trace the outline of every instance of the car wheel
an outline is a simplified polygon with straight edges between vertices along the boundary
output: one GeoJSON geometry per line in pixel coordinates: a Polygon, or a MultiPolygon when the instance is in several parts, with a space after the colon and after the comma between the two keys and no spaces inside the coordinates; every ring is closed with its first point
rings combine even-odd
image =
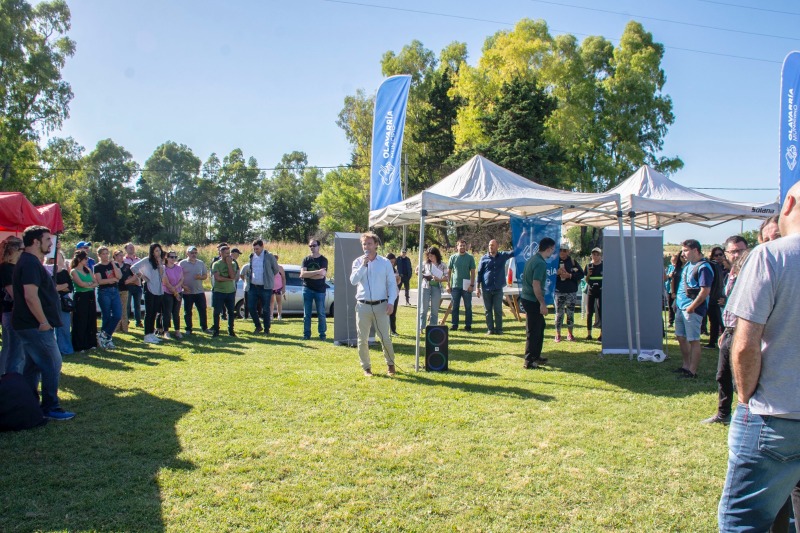
{"type": "Polygon", "coordinates": [[[236,318],[240,319],[244,319],[245,317],[244,300],[240,300],[235,306],[235,314],[236,318]]]}

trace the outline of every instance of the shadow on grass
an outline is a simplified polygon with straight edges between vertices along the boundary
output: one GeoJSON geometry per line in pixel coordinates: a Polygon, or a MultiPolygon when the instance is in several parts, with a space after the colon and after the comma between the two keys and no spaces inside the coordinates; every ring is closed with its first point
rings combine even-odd
{"type": "Polygon", "coordinates": [[[162,500],[158,482],[161,469],[191,469],[194,465],[178,459],[181,448],[176,432],[176,423],[191,409],[189,405],[157,397],[141,390],[117,390],[106,387],[88,379],[63,375],[60,389],[72,392],[79,399],[65,403],[65,407],[77,412],[76,418],[66,422],[52,422],[38,430],[4,436],[0,461],[0,531],[65,530],[120,531],[163,531],[162,500]]]}
{"type": "MultiPolygon", "coordinates": [[[[530,399],[543,402],[550,402],[556,399],[554,396],[535,393],[527,389],[518,387],[509,387],[500,385],[471,383],[460,380],[450,380],[445,377],[453,372],[438,373],[436,378],[426,376],[425,373],[412,371],[398,374],[394,379],[428,387],[433,386],[442,386],[472,393],[478,393],[496,396],[507,396],[522,399],[530,399]]],[[[466,372],[462,372],[457,374],[461,378],[471,373],[466,372]]]]}

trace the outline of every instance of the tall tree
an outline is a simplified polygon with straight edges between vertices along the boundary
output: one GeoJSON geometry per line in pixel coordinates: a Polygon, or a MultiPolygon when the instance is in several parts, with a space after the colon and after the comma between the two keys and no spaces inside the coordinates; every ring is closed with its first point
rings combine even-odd
{"type": "Polygon", "coordinates": [[[490,111],[482,120],[489,142],[482,150],[491,160],[504,167],[541,184],[558,187],[559,183],[554,173],[554,166],[559,156],[558,147],[548,142],[545,133],[545,123],[557,106],[556,99],[548,95],[537,83],[535,77],[518,77],[503,85],[500,95],[490,111]]]}
{"type": "Polygon", "coordinates": [[[254,224],[260,217],[264,205],[263,174],[258,168],[258,164],[254,157],[246,160],[241,149],[237,148],[224,158],[219,168],[217,183],[220,193],[215,208],[216,238],[222,241],[239,242],[245,242],[254,236],[254,224]]]}
{"type": "Polygon", "coordinates": [[[617,48],[601,37],[587,37],[580,46],[574,36],[564,35],[552,38],[545,22],[522,19],[512,30],[498,32],[486,40],[481,58],[476,66],[463,65],[456,77],[452,92],[464,99],[465,104],[459,108],[455,132],[457,152],[470,154],[489,143],[488,131],[481,127],[482,118],[492,111],[504,84],[517,77],[535,76],[542,87],[559,102],[546,124],[546,136],[561,149],[564,159],[558,167],[559,181],[569,188],[587,191],[602,191],[615,184],[643,162],[650,162],[667,173],[682,166],[680,159],[659,157],[668,127],[673,121],[670,98],[662,93],[664,76],[660,66],[663,50],[637,22],[629,23],[617,48]]]}
{"type": "Polygon", "coordinates": [[[368,230],[369,204],[369,189],[364,186],[362,173],[358,169],[350,168],[337,168],[326,173],[321,192],[317,199],[322,216],[320,220],[320,227],[327,232],[350,231],[362,232],[368,230]]]}
{"type": "Polygon", "coordinates": [[[219,212],[218,207],[222,204],[223,192],[219,180],[221,168],[221,163],[216,154],[212,153],[202,166],[200,175],[197,179],[193,191],[188,220],[189,221],[186,239],[190,242],[202,243],[210,241],[215,234],[215,213],[219,212]]]}
{"type": "Polygon", "coordinates": [[[24,0],[0,0],[0,167],[4,188],[8,189],[19,160],[18,153],[24,149],[27,142],[37,140],[40,132],[53,130],[59,127],[68,115],[68,106],[73,96],[70,85],[60,77],[67,58],[74,54],[76,44],[65,35],[70,28],[70,12],[65,0],[42,1],[34,7],[24,0]]]}
{"type": "Polygon", "coordinates": [[[178,242],[194,196],[193,191],[200,171],[201,161],[186,145],[168,141],[158,147],[145,163],[142,176],[157,200],[163,222],[164,232],[163,240],[170,243],[178,242]]]}
{"type": "Polygon", "coordinates": [[[295,151],[284,155],[278,167],[273,173],[269,187],[270,192],[266,207],[267,232],[270,238],[280,240],[305,241],[317,230],[319,222],[319,208],[317,204],[317,198],[322,188],[322,172],[317,168],[308,166],[307,155],[302,152],[295,151]]]}
{"type": "Polygon", "coordinates": [[[35,177],[36,191],[28,197],[35,203],[39,204],[56,202],[60,205],[65,226],[69,228],[80,228],[81,216],[79,199],[80,192],[86,188],[85,177],[81,170],[84,148],[71,137],[63,138],[55,138],[49,140],[47,145],[41,152],[41,162],[42,168],[35,177]]]}
{"type": "Polygon", "coordinates": [[[83,233],[91,239],[108,243],[118,243],[127,240],[129,236],[130,212],[129,204],[132,197],[132,191],[128,188],[128,184],[138,172],[138,166],[129,152],[108,138],[99,142],[94,150],[84,158],[83,166],[87,189],[81,200],[83,233]]]}

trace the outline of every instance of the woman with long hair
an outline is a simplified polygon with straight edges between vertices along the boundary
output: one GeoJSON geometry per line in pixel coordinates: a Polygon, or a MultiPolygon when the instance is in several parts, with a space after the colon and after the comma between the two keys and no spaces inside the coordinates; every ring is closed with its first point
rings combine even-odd
{"type": "Polygon", "coordinates": [[[0,299],[2,299],[2,347],[0,351],[0,375],[12,372],[21,374],[24,361],[24,354],[21,341],[12,326],[13,296],[13,274],[14,268],[23,250],[23,241],[16,236],[9,236],[1,243],[0,256],[0,299]]]}
{"type": "Polygon", "coordinates": [[[132,266],[133,273],[138,275],[145,281],[143,290],[145,297],[144,341],[148,343],[160,343],[161,341],[155,334],[155,324],[156,314],[161,311],[163,294],[163,286],[164,268],[162,262],[162,248],[160,244],[152,243],[149,248],[148,257],[139,261],[132,266]]]}
{"type": "Polygon", "coordinates": [[[420,318],[419,329],[424,330],[427,316],[430,309],[430,319],[426,322],[430,325],[437,325],[438,321],[438,313],[441,301],[442,287],[442,283],[448,280],[448,270],[446,264],[443,263],[441,254],[438,248],[434,247],[429,247],[426,252],[426,259],[422,266],[422,271],[418,272],[422,285],[422,312],[420,318]]]}
{"type": "Polygon", "coordinates": [[[119,291],[119,283],[122,276],[120,269],[111,259],[109,247],[102,246],[97,249],[99,261],[94,267],[94,277],[98,284],[97,296],[102,318],[102,326],[99,335],[100,346],[105,349],[115,349],[112,338],[122,315],[122,309],[119,291]]]}
{"type": "MultiPolygon", "coordinates": [[[[54,258],[48,258],[48,263],[53,265],[55,272],[55,278],[56,288],[60,298],[69,297],[69,295],[74,289],[74,285],[67,267],[65,257],[61,251],[57,251],[54,258]]],[[[72,345],[71,334],[72,312],[64,309],[63,305],[59,301],[62,326],[55,328],[56,339],[59,350],[62,356],[75,353],[72,345]]]]}
{"type": "Polygon", "coordinates": [[[161,315],[163,334],[163,339],[170,339],[170,329],[171,321],[174,322],[174,334],[176,338],[181,339],[182,335],[180,328],[180,312],[183,290],[183,270],[177,262],[178,257],[176,251],[169,250],[165,255],[164,272],[162,283],[163,294],[161,315]]]}
{"type": "Polygon", "coordinates": [[[675,313],[674,304],[676,297],[678,288],[680,281],[680,277],[684,263],[681,252],[677,252],[670,257],[670,264],[667,268],[666,273],[667,280],[665,282],[668,294],[669,320],[669,326],[674,327],[675,313]]]}
{"type": "Polygon", "coordinates": [[[72,343],[74,351],[90,350],[97,347],[97,329],[95,287],[97,287],[97,282],[88,266],[89,257],[86,251],[78,249],[71,262],[70,276],[74,285],[74,306],[72,328],[72,343]]]}

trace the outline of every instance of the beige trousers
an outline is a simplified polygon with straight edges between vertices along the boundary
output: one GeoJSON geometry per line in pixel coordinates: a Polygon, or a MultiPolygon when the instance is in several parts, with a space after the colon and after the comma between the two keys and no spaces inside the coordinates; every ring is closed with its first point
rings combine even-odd
{"type": "Polygon", "coordinates": [[[129,291],[120,291],[120,295],[122,306],[122,315],[121,319],[114,331],[127,333],[129,328],[128,311],[129,291]]]}
{"type": "Polygon", "coordinates": [[[356,321],[358,337],[358,350],[362,368],[365,370],[371,369],[368,340],[370,331],[370,326],[374,326],[383,348],[383,352],[387,365],[394,365],[394,352],[390,334],[390,317],[386,314],[388,302],[375,305],[356,303],[356,321]]]}

